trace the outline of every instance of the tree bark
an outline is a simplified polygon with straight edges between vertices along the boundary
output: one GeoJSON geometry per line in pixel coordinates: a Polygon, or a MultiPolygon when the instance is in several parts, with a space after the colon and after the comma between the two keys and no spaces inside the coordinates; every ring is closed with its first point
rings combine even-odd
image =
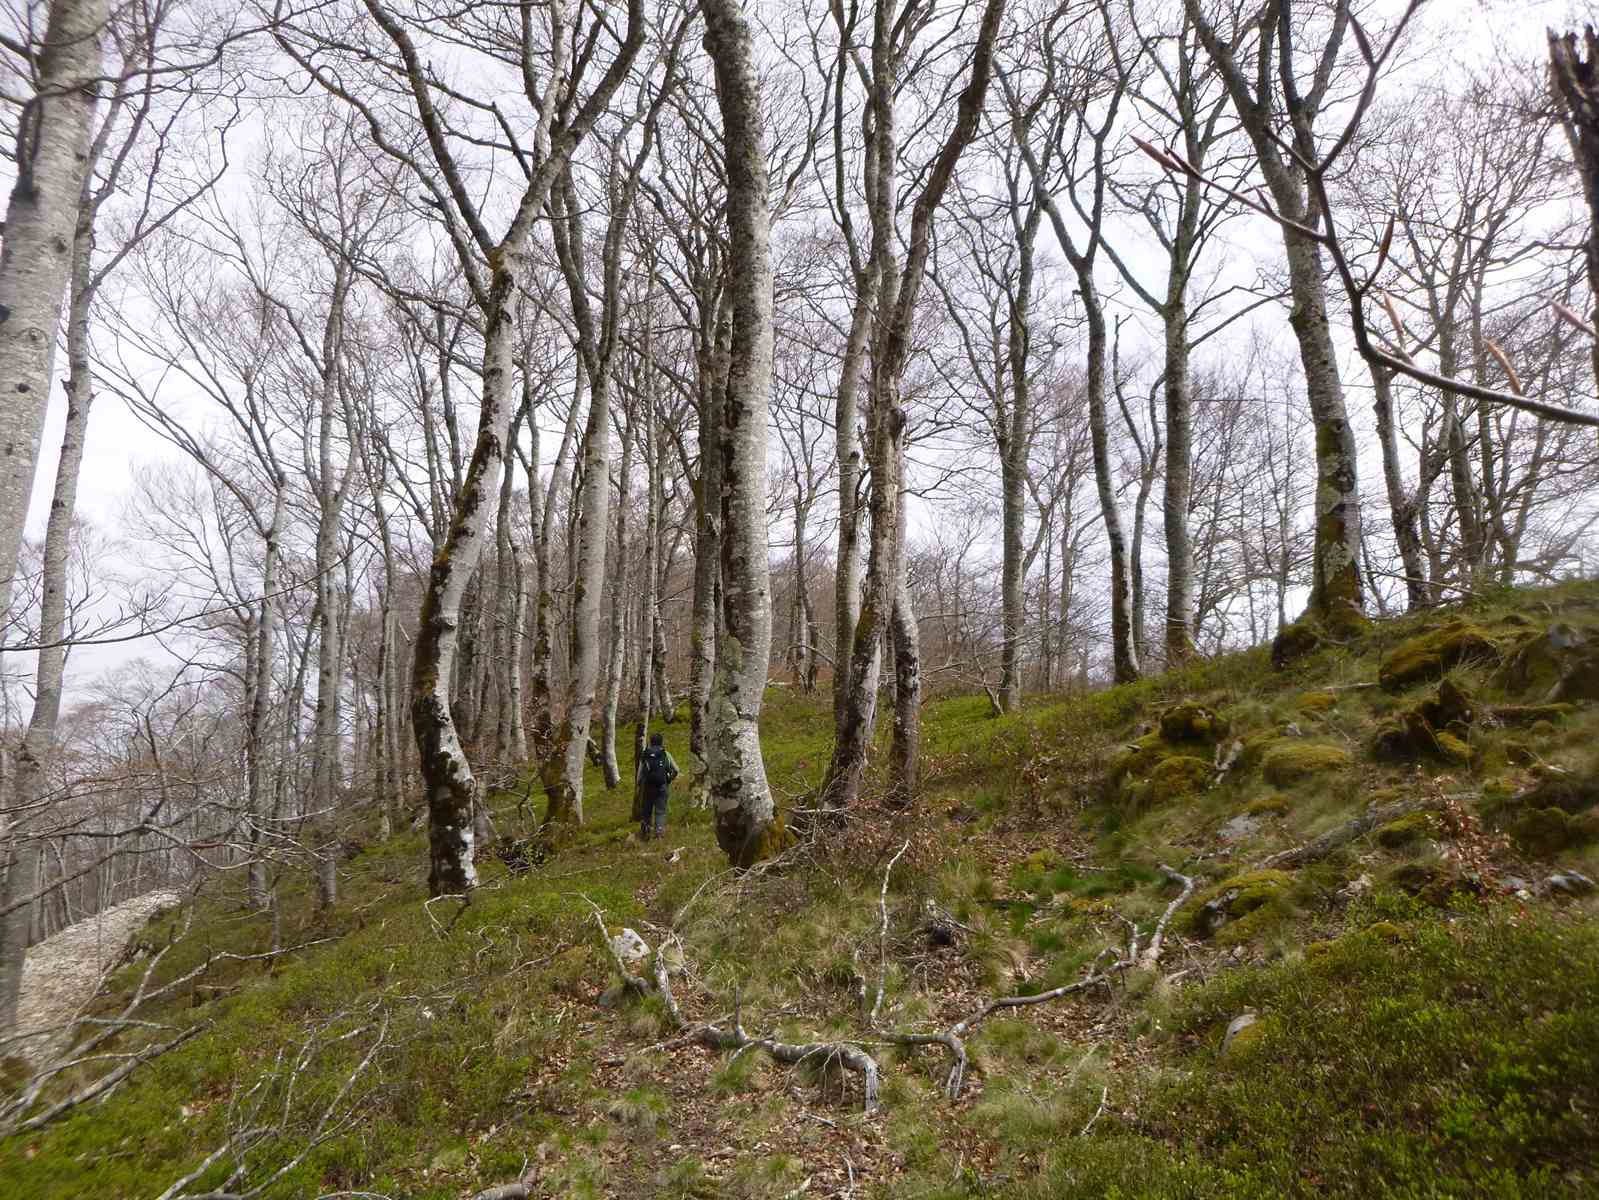
{"type": "Polygon", "coordinates": [[[737,0],[700,0],[706,23],[706,47],[714,62],[727,174],[731,315],[731,338],[727,386],[714,449],[721,461],[721,565],[725,616],[718,641],[707,737],[709,786],[718,843],[734,866],[747,866],[782,849],[784,828],[767,782],[759,736],[759,719],[769,664],[772,620],[766,523],[765,483],[768,400],[772,382],[774,328],[767,169],[760,83],[753,58],[750,29],[737,0]]]}
{"type": "Polygon", "coordinates": [[[85,212],[75,228],[67,327],[68,377],[66,383],[67,413],[44,542],[34,706],[8,782],[0,773],[0,794],[14,808],[7,839],[0,839],[0,847],[9,848],[9,862],[0,896],[0,1035],[15,1028],[23,962],[29,943],[29,918],[39,906],[32,902],[13,909],[11,901],[31,896],[40,888],[39,857],[32,847],[20,841],[28,814],[43,798],[47,764],[54,751],[68,648],[62,643],[66,633],[66,577],[87,426],[94,395],[89,343],[93,231],[85,212]]]}
{"type": "Polygon", "coordinates": [[[628,552],[627,526],[631,515],[626,504],[632,472],[634,446],[636,441],[635,420],[631,416],[623,430],[615,527],[616,564],[609,593],[609,653],[601,734],[602,769],[607,790],[616,788],[621,780],[616,747],[617,726],[626,651],[626,608],[628,552]]]}
{"type": "Polygon", "coordinates": [[[53,0],[37,63],[39,75],[37,93],[25,103],[17,121],[16,176],[7,207],[0,251],[0,395],[0,446],[5,448],[0,470],[0,619],[9,609],[11,587],[21,549],[43,427],[53,381],[54,350],[73,259],[79,207],[87,172],[107,6],[104,0],[53,0]]]}
{"type": "Polygon", "coordinates": [[[1393,410],[1392,372],[1373,365],[1372,372],[1375,394],[1374,407],[1389,511],[1404,572],[1408,609],[1414,612],[1430,606],[1431,599],[1419,535],[1416,526],[1416,505],[1404,488],[1393,410]]]}

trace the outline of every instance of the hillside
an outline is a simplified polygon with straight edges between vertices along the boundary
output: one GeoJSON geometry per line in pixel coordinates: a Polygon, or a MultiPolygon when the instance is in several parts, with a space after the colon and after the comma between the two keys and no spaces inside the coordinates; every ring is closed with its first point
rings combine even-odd
{"type": "MultiPolygon", "coordinates": [[[[1599,875],[1599,585],[1495,596],[1398,622],[1275,671],[1264,648],[1095,695],[1036,700],[1019,716],[994,719],[980,696],[927,706],[927,793],[911,813],[877,809],[804,841],[780,864],[739,878],[725,872],[706,815],[675,798],[667,842],[638,844],[622,797],[590,780],[588,824],[544,861],[488,860],[472,903],[424,902],[425,851],[420,833],[352,853],[338,911],[318,917],[306,885],[289,887],[281,936],[311,946],[274,962],[228,960],[152,1020],[205,1030],[134,1076],[104,1103],[0,1145],[0,1194],[22,1200],[233,1194],[455,1198],[525,1178],[533,1196],[816,1197],[1580,1196],[1599,1188],[1599,901],[1587,880],[1599,875]],[[791,1043],[848,1042],[881,1069],[880,1106],[866,1112],[861,1075],[816,1052],[789,1066],[759,1048],[718,1052],[679,1032],[666,998],[647,985],[619,988],[598,925],[634,928],[655,948],[685,1019],[791,1043]],[[953,1100],[948,1044],[898,1045],[892,1035],[940,1035],[996,998],[1037,995],[1097,975],[1101,981],[1038,1004],[994,1010],[963,1034],[970,1065],[953,1100]]],[[[272,931],[218,890],[187,912],[160,919],[142,937],[152,948],[183,932],[157,973],[170,979],[219,950],[260,953],[272,931]]],[[[823,702],[773,688],[765,735],[771,777],[792,811],[825,766],[829,717],[823,702]]],[[[496,797],[502,834],[527,828],[522,796],[496,797]]],[[[666,730],[681,762],[686,730],[666,730]]],[[[138,962],[115,985],[137,986],[138,962]]]]}

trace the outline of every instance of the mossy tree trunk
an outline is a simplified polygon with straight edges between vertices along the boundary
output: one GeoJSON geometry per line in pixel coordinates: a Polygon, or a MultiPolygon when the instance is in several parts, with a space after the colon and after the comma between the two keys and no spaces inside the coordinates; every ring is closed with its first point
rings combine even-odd
{"type": "MultiPolygon", "coordinates": [[[[445,538],[435,553],[424,593],[412,671],[411,710],[429,816],[431,894],[463,893],[476,884],[473,832],[477,787],[451,714],[451,691],[458,647],[461,600],[482,556],[491,501],[497,490],[514,413],[512,393],[520,275],[531,232],[559,181],[568,173],[571,155],[609,106],[644,44],[646,19],[642,0],[628,0],[626,29],[611,60],[586,97],[576,100],[578,77],[589,61],[568,62],[574,14],[560,4],[547,10],[550,79],[565,81],[566,89],[551,86],[539,91],[531,64],[524,77],[524,90],[537,112],[533,166],[503,237],[493,238],[465,184],[462,168],[451,149],[451,130],[435,99],[433,79],[403,22],[375,0],[367,0],[366,8],[397,52],[435,166],[443,182],[426,180],[433,196],[453,209],[454,244],[475,305],[482,315],[484,345],[479,426],[471,458],[455,494],[445,538]]],[[[531,18],[524,21],[521,36],[530,65],[535,45],[531,18]]],[[[338,95],[343,91],[322,72],[315,76],[338,95]]]]}
{"type": "MultiPolygon", "coordinates": [[[[1364,617],[1364,586],[1360,566],[1361,517],[1356,446],[1343,395],[1336,350],[1331,337],[1323,266],[1318,243],[1287,224],[1279,226],[1287,258],[1290,294],[1290,324],[1296,336],[1314,429],[1317,476],[1312,581],[1307,613],[1340,633],[1361,626],[1364,617]]],[[[1224,40],[1202,12],[1200,0],[1185,0],[1186,13],[1226,86],[1278,214],[1290,221],[1313,229],[1324,217],[1308,193],[1302,171],[1282,152],[1280,136],[1306,161],[1317,161],[1314,128],[1331,84],[1351,18],[1348,4],[1337,4],[1318,51],[1315,77],[1306,89],[1298,78],[1293,49],[1306,30],[1297,27],[1288,3],[1270,4],[1260,15],[1258,33],[1251,39],[1256,57],[1252,64],[1242,64],[1236,54],[1244,39],[1224,40]]]]}
{"type": "Polygon", "coordinates": [[[746,866],[781,849],[783,826],[765,776],[758,721],[769,667],[772,621],[766,521],[766,447],[774,336],[768,181],[761,93],[748,23],[737,0],[700,0],[706,24],[705,44],[714,64],[726,166],[731,330],[726,390],[715,431],[714,452],[720,460],[720,557],[724,617],[717,642],[714,678],[707,719],[708,781],[718,843],[735,866],[746,866]]]}

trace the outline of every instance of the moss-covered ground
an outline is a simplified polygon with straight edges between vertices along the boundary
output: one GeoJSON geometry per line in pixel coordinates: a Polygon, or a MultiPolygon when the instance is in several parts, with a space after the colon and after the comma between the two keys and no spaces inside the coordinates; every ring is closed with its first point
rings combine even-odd
{"type": "MultiPolygon", "coordinates": [[[[1585,655],[1599,643],[1599,586],[1571,585],[1389,622],[1274,671],[1264,647],[1089,696],[1039,698],[1013,717],[991,718],[986,697],[943,699],[926,706],[926,788],[911,812],[876,806],[802,840],[781,865],[742,876],[725,871],[706,815],[675,794],[667,840],[640,845],[623,796],[589,779],[587,823],[527,870],[486,856],[472,902],[425,901],[424,836],[412,833],[356,851],[342,869],[342,904],[318,914],[306,880],[281,881],[283,940],[316,944],[272,962],[229,962],[146,1017],[203,1032],[134,1075],[106,1101],[0,1145],[0,1197],[159,1197],[233,1136],[236,1144],[187,1188],[247,1191],[303,1155],[264,1195],[456,1198],[528,1174],[540,1196],[925,1197],[1587,1196],[1599,1187],[1599,899],[1544,886],[1555,871],[1599,877],[1599,721],[1585,655]],[[594,910],[610,927],[681,936],[686,966],[676,989],[688,1013],[788,1038],[856,1039],[883,1065],[882,1108],[863,1114],[859,1079],[815,1063],[783,1068],[757,1053],[719,1054],[675,1040],[658,997],[614,1001],[594,910]],[[936,1031],[995,995],[1033,993],[1080,978],[1103,949],[1149,930],[1177,893],[1162,863],[1195,879],[1157,969],[1125,972],[1113,985],[989,1019],[968,1042],[973,1066],[960,1099],[946,1100],[944,1052],[886,1045],[861,1013],[884,980],[883,1028],[936,1031]],[[1264,860],[1345,824],[1375,802],[1412,808],[1317,861],[1283,870],[1264,860]],[[878,907],[887,862],[908,843],[887,883],[888,936],[878,907]],[[1246,1011],[1259,1018],[1222,1049],[1227,1024],[1246,1011]]],[[[169,979],[218,949],[255,954],[270,945],[270,922],[242,909],[229,877],[143,935],[151,946],[178,938],[158,972],[169,979]]],[[[802,810],[828,758],[826,701],[773,688],[763,731],[770,775],[785,805],[802,810]]],[[[502,834],[527,832],[521,795],[494,797],[502,834]]],[[[686,765],[685,727],[667,727],[668,747],[686,765]]],[[[135,963],[100,1002],[109,1008],[137,977],[135,963]]]]}

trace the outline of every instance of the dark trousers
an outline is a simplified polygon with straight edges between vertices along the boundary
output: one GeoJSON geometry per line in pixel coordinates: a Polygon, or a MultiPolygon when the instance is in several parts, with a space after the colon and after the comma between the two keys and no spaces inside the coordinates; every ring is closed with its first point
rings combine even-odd
{"type": "Polygon", "coordinates": [[[641,826],[641,837],[648,839],[652,834],[659,838],[664,832],[668,800],[668,791],[665,787],[658,789],[645,788],[641,826]]]}

